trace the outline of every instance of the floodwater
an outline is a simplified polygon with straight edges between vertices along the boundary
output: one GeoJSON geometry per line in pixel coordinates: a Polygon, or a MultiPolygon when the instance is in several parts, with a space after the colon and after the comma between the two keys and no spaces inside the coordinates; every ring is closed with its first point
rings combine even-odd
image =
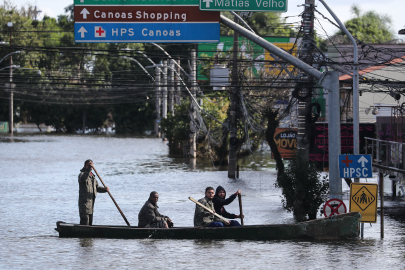
{"type": "MultiPolygon", "coordinates": [[[[89,158],[94,161],[95,167],[131,224],[137,225],[137,214],[151,191],[159,191],[160,212],[171,217],[176,226],[192,226],[195,205],[188,199],[189,195],[196,199],[203,197],[205,187],[223,185],[229,193],[242,189],[245,224],[293,223],[292,215],[281,208],[280,190],[274,187],[275,173],[274,165],[267,152],[260,151],[241,161],[242,169],[240,179],[232,180],[227,178],[227,172],[214,167],[208,163],[194,164],[188,160],[168,157],[167,144],[159,139],[103,136],[19,135],[12,138],[4,135],[0,137],[0,269],[204,269],[214,268],[235,269],[271,269],[277,267],[283,269],[403,269],[405,262],[405,217],[385,211],[385,239],[380,239],[380,217],[372,227],[365,223],[365,235],[363,239],[319,241],[299,240],[293,241],[173,240],[60,239],[54,229],[56,221],[79,223],[77,202],[78,196],[77,177],[84,161],[89,158]]],[[[126,225],[107,194],[99,194],[96,200],[94,218],[94,224],[126,225]]],[[[226,210],[238,213],[238,204],[236,200],[226,210]]],[[[395,205],[401,202],[386,201],[386,205],[395,205]]],[[[386,191],[389,192],[389,181],[385,181],[386,191]]]]}

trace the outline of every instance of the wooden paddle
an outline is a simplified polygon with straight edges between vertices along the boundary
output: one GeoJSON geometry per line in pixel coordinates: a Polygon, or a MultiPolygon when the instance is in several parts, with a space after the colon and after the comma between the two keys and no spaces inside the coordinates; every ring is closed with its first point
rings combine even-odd
{"type": "Polygon", "coordinates": [[[218,214],[213,211],[209,208],[205,206],[191,197],[189,197],[189,199],[201,207],[213,214],[217,217],[223,221],[228,225],[230,224],[230,221],[218,214]]]}
{"type": "Polygon", "coordinates": [[[238,194],[239,205],[240,213],[241,223],[242,227],[244,225],[243,216],[242,203],[241,194],[238,194]]]}
{"type": "MultiPolygon", "coordinates": [[[[110,191],[107,191],[112,200],[122,216],[124,220],[128,226],[132,226],[130,224],[123,213],[115,200],[111,194],[110,191]]],[[[102,183],[105,188],[106,186],[105,184],[98,173],[94,167],[93,168],[93,169],[102,183]]]]}

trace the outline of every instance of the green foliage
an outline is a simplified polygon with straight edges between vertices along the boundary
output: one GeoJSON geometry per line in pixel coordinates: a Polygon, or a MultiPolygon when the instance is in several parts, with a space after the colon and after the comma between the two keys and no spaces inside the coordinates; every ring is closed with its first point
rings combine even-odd
{"type": "Polygon", "coordinates": [[[297,221],[301,221],[305,219],[306,215],[308,215],[310,219],[316,218],[316,214],[320,206],[327,200],[329,189],[329,183],[326,177],[321,177],[321,174],[317,170],[315,164],[310,163],[302,158],[298,153],[295,158],[290,161],[283,174],[280,174],[276,183],[276,187],[282,188],[283,200],[282,198],[283,208],[290,212],[293,212],[297,221]]]}
{"type": "MultiPolygon", "coordinates": [[[[374,11],[368,11],[362,14],[360,7],[356,5],[352,5],[352,12],[355,16],[354,18],[349,20],[344,23],[349,32],[356,38],[363,42],[368,43],[384,43],[389,41],[394,38],[394,34],[391,28],[392,20],[388,15],[380,14],[374,11]]],[[[343,31],[340,31],[335,34],[338,35],[344,35],[343,31]]],[[[347,37],[344,38],[348,41],[347,37]]]]}
{"type": "MultiPolygon", "coordinates": [[[[287,21],[281,17],[283,13],[269,12],[254,12],[252,16],[249,18],[244,19],[247,24],[253,29],[255,33],[261,36],[295,36],[295,31],[285,22],[287,21]]],[[[232,35],[234,31],[229,28],[224,26],[221,23],[221,35],[232,35]]],[[[227,12],[221,12],[221,14],[227,17],[233,21],[234,17],[231,13],[227,12]]]]}
{"type": "Polygon", "coordinates": [[[128,104],[124,104],[114,105],[112,113],[114,118],[115,126],[115,130],[117,134],[124,134],[128,133],[137,134],[143,134],[147,130],[153,130],[153,114],[155,107],[146,102],[144,103],[128,104]]]}
{"type": "Polygon", "coordinates": [[[160,123],[161,127],[161,132],[164,133],[168,141],[169,149],[170,154],[174,154],[178,155],[183,154],[182,150],[183,148],[182,146],[189,140],[190,136],[190,124],[189,109],[188,109],[190,105],[189,101],[183,101],[179,105],[175,105],[175,112],[173,116],[171,113],[168,114],[166,119],[162,118],[160,123]]]}
{"type": "MultiPolygon", "coordinates": [[[[133,51],[144,49],[143,44],[123,44],[119,43],[103,44],[75,44],[74,35],[73,5],[66,7],[67,15],[60,15],[57,19],[46,16],[40,21],[34,20],[33,6],[29,4],[18,10],[9,0],[5,0],[5,5],[0,8],[0,41],[11,42],[11,49],[8,45],[0,46],[0,53],[2,57],[13,51],[20,50],[26,48],[23,53],[13,54],[13,63],[32,70],[15,69],[13,73],[13,82],[17,85],[14,97],[14,122],[25,121],[54,126],[57,131],[73,133],[83,128],[83,115],[86,114],[86,128],[96,130],[104,127],[111,117],[116,121],[116,133],[142,133],[146,130],[153,129],[153,106],[146,102],[134,104],[106,105],[85,105],[98,102],[90,102],[88,92],[97,97],[100,90],[100,95],[114,87],[128,87],[128,81],[145,80],[145,74],[139,72],[139,66],[133,61],[120,57],[120,55],[132,56],[129,52],[122,49],[129,49],[133,51]],[[41,102],[20,101],[17,93],[28,94],[32,88],[41,92],[41,102]],[[71,98],[57,100],[56,92],[62,90],[67,93],[72,88],[71,98]],[[50,48],[46,50],[29,50],[30,47],[39,48],[50,48]],[[9,29],[6,22],[13,22],[13,28],[9,29]],[[46,98],[48,94],[54,96],[51,101],[46,98]],[[66,46],[67,50],[52,49],[66,46]],[[37,75],[37,69],[41,70],[41,75],[37,75]],[[77,91],[77,85],[80,85],[80,91],[77,91]],[[72,50],[76,46],[78,50],[72,50]]],[[[8,121],[8,103],[9,93],[0,90],[0,121],[8,121]]],[[[0,71],[0,84],[3,85],[9,81],[9,69],[0,71]]],[[[10,65],[9,58],[0,63],[0,69],[10,65]]],[[[144,58],[138,60],[144,65],[150,63],[144,58]]]]}

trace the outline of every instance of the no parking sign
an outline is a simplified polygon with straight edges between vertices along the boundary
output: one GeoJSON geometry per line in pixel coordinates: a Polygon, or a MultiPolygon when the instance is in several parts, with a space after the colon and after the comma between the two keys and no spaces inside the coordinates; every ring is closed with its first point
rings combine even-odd
{"type": "Polygon", "coordinates": [[[346,206],[342,200],[338,199],[331,199],[327,201],[324,206],[324,213],[325,217],[330,217],[334,215],[335,214],[342,214],[347,212],[346,206]]]}

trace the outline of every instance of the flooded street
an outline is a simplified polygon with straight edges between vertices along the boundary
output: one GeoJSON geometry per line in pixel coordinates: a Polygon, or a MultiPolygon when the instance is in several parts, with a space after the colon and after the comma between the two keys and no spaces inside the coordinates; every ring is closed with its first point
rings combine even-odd
{"type": "MultiPolygon", "coordinates": [[[[137,214],[152,190],[159,192],[159,211],[171,218],[176,226],[193,226],[195,204],[188,199],[189,195],[196,199],[203,198],[205,187],[223,185],[229,194],[241,189],[243,196],[243,209],[246,225],[258,224],[289,223],[294,222],[292,215],[281,208],[281,190],[274,187],[276,170],[268,152],[259,151],[243,160],[240,179],[232,180],[227,178],[227,172],[213,167],[209,162],[194,164],[188,160],[169,157],[166,143],[159,139],[123,137],[93,136],[35,135],[11,137],[3,135],[0,139],[0,188],[2,192],[0,214],[0,269],[7,269],[157,269],[202,269],[213,268],[250,269],[268,269],[276,267],[283,269],[403,269],[405,262],[405,217],[385,212],[385,239],[380,239],[380,216],[374,225],[365,224],[365,237],[350,240],[310,241],[293,241],[171,240],[71,239],[60,239],[54,229],[56,221],[79,223],[78,205],[78,175],[85,159],[92,159],[96,168],[130,223],[137,226],[137,214]]],[[[126,225],[108,194],[98,194],[95,204],[94,224],[126,225]]],[[[236,200],[225,209],[232,213],[238,213],[238,204],[236,200]]],[[[385,186],[387,194],[390,190],[390,182],[386,179],[385,186]]],[[[395,202],[386,201],[386,206],[395,205],[395,202]]],[[[346,192],[349,188],[343,183],[346,192]]]]}

